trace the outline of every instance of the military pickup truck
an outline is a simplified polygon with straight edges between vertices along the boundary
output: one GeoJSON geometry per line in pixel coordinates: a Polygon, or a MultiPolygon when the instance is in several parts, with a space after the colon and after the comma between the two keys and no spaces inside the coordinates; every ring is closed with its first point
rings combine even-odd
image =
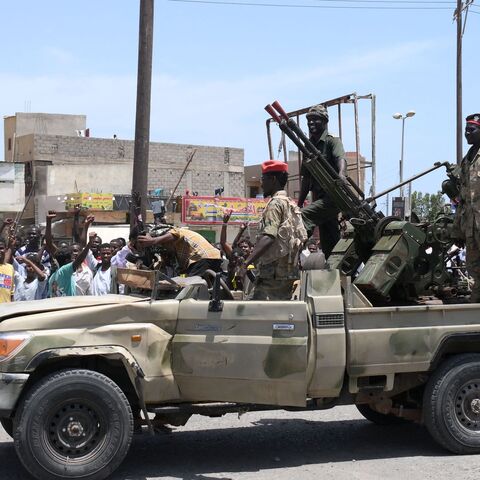
{"type": "Polygon", "coordinates": [[[122,295],[59,298],[1,306],[0,314],[0,419],[5,430],[13,437],[16,451],[24,467],[37,479],[106,479],[127,455],[134,430],[154,431],[162,425],[184,425],[193,413],[215,417],[231,412],[280,409],[288,411],[323,409],[354,403],[367,419],[382,424],[416,421],[424,423],[435,440],[451,452],[462,454],[480,453],[480,306],[467,304],[373,307],[357,288],[338,271],[304,271],[295,301],[236,301],[217,279],[209,291],[204,281],[193,282],[179,291],[175,298],[160,300],[122,295]]]}

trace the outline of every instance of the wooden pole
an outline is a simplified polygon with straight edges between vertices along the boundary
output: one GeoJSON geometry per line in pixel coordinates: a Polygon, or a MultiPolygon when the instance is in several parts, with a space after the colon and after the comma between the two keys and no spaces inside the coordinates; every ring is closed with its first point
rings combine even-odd
{"type": "Polygon", "coordinates": [[[456,20],[457,22],[457,39],[456,72],[456,156],[457,164],[461,163],[463,156],[463,130],[462,107],[462,14],[463,4],[462,0],[457,0],[456,20]]]}
{"type": "Polygon", "coordinates": [[[148,181],[148,168],[149,146],[151,91],[153,40],[154,0],[140,0],[139,40],[138,61],[137,88],[135,136],[133,168],[132,189],[132,193],[137,191],[141,199],[141,206],[142,218],[145,219],[148,181]]]}

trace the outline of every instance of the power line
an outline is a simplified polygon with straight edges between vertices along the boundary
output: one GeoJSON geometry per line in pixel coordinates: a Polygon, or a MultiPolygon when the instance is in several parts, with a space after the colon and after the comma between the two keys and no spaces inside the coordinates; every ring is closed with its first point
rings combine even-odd
{"type": "Polygon", "coordinates": [[[306,8],[329,9],[353,9],[376,10],[451,10],[451,7],[432,6],[418,7],[382,6],[370,6],[364,5],[360,6],[334,5],[317,5],[295,4],[284,4],[262,3],[240,2],[235,1],[213,0],[169,0],[167,1],[181,3],[204,4],[224,5],[233,6],[273,7],[288,8],[306,8]]]}
{"type": "Polygon", "coordinates": [[[457,3],[451,0],[438,0],[440,1],[432,0],[372,0],[313,0],[311,1],[324,2],[347,3],[371,3],[394,4],[449,4],[451,5],[457,3]]]}

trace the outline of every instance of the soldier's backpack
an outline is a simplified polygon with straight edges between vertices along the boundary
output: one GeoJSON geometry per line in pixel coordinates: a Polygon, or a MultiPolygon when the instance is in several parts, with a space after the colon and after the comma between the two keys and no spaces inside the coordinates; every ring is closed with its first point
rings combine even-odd
{"type": "Polygon", "coordinates": [[[278,194],[271,200],[280,200],[286,203],[286,210],[287,214],[285,219],[278,230],[276,241],[260,259],[262,264],[268,264],[289,254],[289,263],[295,263],[304,243],[308,237],[305,227],[303,223],[300,208],[287,196],[278,194]]]}

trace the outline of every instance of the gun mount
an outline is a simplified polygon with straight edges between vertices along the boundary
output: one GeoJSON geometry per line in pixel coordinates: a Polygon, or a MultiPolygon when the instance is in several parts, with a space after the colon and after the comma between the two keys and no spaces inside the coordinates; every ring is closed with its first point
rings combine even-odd
{"type": "Polygon", "coordinates": [[[394,217],[385,217],[381,211],[376,212],[376,199],[395,189],[445,165],[451,184],[455,186],[455,169],[448,162],[437,163],[431,168],[373,197],[366,198],[360,188],[350,179],[341,177],[296,123],[277,101],[264,108],[278,124],[281,131],[290,138],[303,154],[303,164],[331,198],[350,225],[341,239],[335,246],[328,260],[328,266],[354,278],[353,282],[372,303],[378,305],[389,303],[414,303],[420,296],[433,295],[443,299],[451,298],[456,292],[454,275],[447,268],[448,252],[452,245],[451,230],[453,222],[453,215],[443,215],[432,223],[414,223],[394,217]]]}

